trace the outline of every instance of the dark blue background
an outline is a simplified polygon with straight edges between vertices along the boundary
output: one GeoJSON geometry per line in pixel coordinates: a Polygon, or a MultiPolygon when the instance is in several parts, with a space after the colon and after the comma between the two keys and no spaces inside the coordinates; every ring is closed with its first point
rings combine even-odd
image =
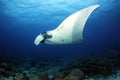
{"type": "Polygon", "coordinates": [[[120,0],[91,0],[93,1],[87,0],[42,0],[44,1],[38,0],[10,0],[0,0],[0,53],[1,57],[4,54],[14,56],[32,56],[51,57],[55,58],[56,57],[62,57],[67,58],[72,57],[92,55],[103,55],[103,52],[107,51],[107,50],[120,48],[120,0]],[[91,16],[89,18],[85,26],[84,32],[83,34],[84,38],[84,42],[79,44],[66,45],[62,45],[56,46],[40,44],[39,46],[35,46],[33,42],[37,35],[41,32],[51,30],[55,28],[67,17],[73,13],[79,10],[95,4],[100,4],[101,6],[93,12],[91,16]]]}

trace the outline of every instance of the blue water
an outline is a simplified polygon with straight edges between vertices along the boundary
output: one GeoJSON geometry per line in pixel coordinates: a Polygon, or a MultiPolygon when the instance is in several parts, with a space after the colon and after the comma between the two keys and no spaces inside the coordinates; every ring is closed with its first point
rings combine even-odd
{"type": "Polygon", "coordinates": [[[3,54],[8,55],[19,57],[20,56],[38,56],[51,58],[62,57],[66,58],[73,57],[83,56],[92,55],[103,55],[105,51],[107,51],[111,49],[119,49],[120,47],[120,0],[90,0],[41,0],[0,0],[0,55],[2,56],[3,54]],[[100,4],[101,6],[93,12],[91,16],[89,18],[85,26],[84,33],[83,32],[84,39],[83,43],[78,44],[62,45],[56,46],[41,44],[39,46],[35,46],[33,42],[37,35],[42,32],[54,29],[67,17],[73,13],[79,10],[95,4],[100,4]]]}

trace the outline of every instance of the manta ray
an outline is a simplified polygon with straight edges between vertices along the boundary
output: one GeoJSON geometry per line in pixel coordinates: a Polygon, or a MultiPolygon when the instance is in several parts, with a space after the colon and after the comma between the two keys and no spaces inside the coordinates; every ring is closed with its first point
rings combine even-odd
{"type": "Polygon", "coordinates": [[[39,34],[36,38],[34,42],[35,45],[39,45],[41,43],[55,45],[67,44],[80,43],[83,41],[83,30],[88,19],[91,14],[94,10],[100,6],[101,5],[94,5],[90,6],[81,10],[78,11],[69,16],[56,28],[50,31],[43,32],[39,34]]]}

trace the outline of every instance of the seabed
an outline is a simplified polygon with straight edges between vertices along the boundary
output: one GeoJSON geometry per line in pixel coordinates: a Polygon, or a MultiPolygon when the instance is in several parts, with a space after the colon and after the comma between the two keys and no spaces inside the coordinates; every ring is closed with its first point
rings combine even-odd
{"type": "Polygon", "coordinates": [[[1,56],[0,61],[0,80],[120,80],[120,49],[113,49],[115,50],[110,50],[107,52],[105,57],[93,58],[80,58],[76,60],[72,61],[71,60],[66,61],[63,59],[53,59],[49,60],[46,58],[38,58],[40,57],[34,58],[36,57],[28,58],[24,58],[26,57],[20,58],[16,58],[18,59],[11,57],[1,56]]]}

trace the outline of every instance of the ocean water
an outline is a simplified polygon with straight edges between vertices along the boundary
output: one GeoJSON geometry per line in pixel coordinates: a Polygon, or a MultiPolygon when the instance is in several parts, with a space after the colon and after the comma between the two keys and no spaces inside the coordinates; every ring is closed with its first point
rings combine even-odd
{"type": "Polygon", "coordinates": [[[75,0],[77,1],[71,0],[67,1],[63,0],[49,0],[45,1],[35,0],[31,0],[27,1],[23,0],[10,0],[12,1],[4,0],[0,0],[0,51],[0,55],[4,54],[8,55],[17,56],[34,56],[55,57],[75,57],[85,55],[90,55],[92,54],[97,55],[102,54],[102,52],[112,49],[120,48],[120,8],[120,1],[118,0],[108,0],[110,1],[104,0],[95,0],[91,1],[85,0],[75,0]],[[100,4],[101,6],[92,13],[87,22],[85,26],[83,34],[84,40],[83,42],[79,44],[63,45],[55,46],[40,44],[39,46],[35,46],[33,42],[37,35],[42,32],[47,31],[54,29],[67,17],[73,13],[79,10],[95,4],[100,4]]]}
{"type": "MultiPolygon", "coordinates": [[[[21,59],[25,58],[29,58],[33,57],[37,59],[47,59],[48,61],[52,59],[56,60],[61,59],[64,61],[69,60],[73,60],[85,57],[95,58],[102,57],[108,57],[108,54],[110,57],[119,58],[120,56],[120,0],[0,0],[0,59],[5,58],[6,60],[10,60],[4,56],[8,56],[21,59]],[[95,10],[90,16],[85,26],[83,33],[83,37],[84,39],[82,43],[75,44],[59,45],[40,44],[39,46],[34,45],[34,41],[36,37],[39,33],[55,29],[60,23],[70,15],[77,11],[87,7],[95,4],[99,4],[101,6],[95,10]]],[[[34,62],[33,60],[33,64],[35,64],[34,62]]],[[[27,64],[25,63],[23,62],[23,64],[27,64]]],[[[5,63],[8,64],[10,63],[5,63]]]]}

